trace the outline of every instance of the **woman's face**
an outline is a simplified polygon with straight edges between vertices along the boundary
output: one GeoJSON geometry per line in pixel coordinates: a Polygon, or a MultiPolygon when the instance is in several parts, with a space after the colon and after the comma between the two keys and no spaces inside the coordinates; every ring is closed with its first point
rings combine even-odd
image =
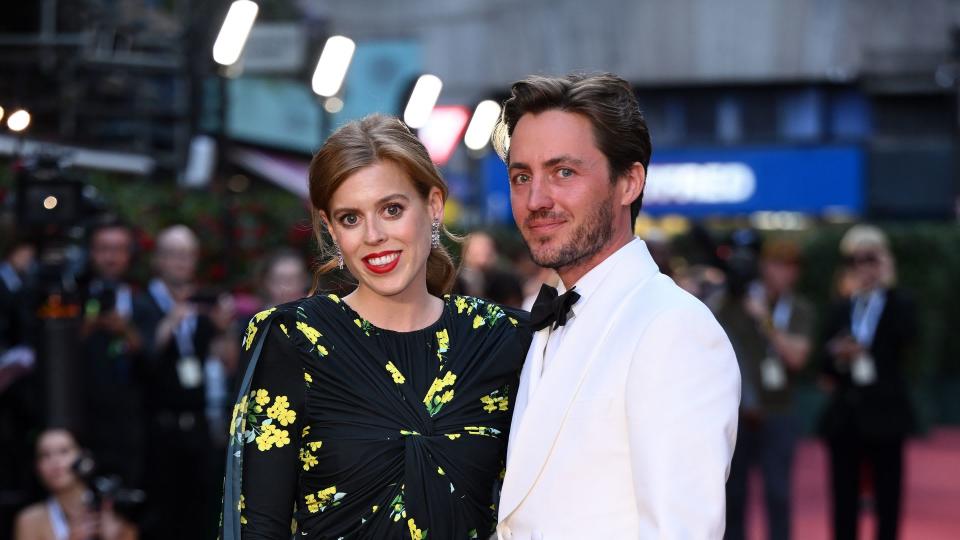
{"type": "Polygon", "coordinates": [[[41,481],[50,492],[55,493],[70,487],[77,482],[77,478],[72,469],[73,465],[79,457],[80,450],[72,435],[67,430],[49,430],[42,434],[37,444],[37,468],[41,481]]]}
{"type": "Polygon", "coordinates": [[[268,297],[267,304],[273,306],[293,301],[302,298],[306,294],[309,283],[309,278],[307,270],[301,261],[293,258],[286,258],[276,261],[266,276],[264,287],[268,297]]]}
{"type": "Polygon", "coordinates": [[[358,280],[359,286],[382,296],[394,296],[426,287],[426,262],[431,249],[431,229],[433,220],[442,218],[442,196],[439,188],[433,188],[425,201],[416,190],[412,181],[400,167],[389,161],[382,161],[359,170],[346,179],[333,194],[326,217],[329,229],[343,254],[345,265],[358,280]]]}
{"type": "Polygon", "coordinates": [[[868,248],[862,248],[853,251],[847,258],[848,263],[851,267],[855,276],[859,290],[864,291],[870,290],[883,285],[884,265],[884,260],[885,254],[878,249],[868,248]]]}

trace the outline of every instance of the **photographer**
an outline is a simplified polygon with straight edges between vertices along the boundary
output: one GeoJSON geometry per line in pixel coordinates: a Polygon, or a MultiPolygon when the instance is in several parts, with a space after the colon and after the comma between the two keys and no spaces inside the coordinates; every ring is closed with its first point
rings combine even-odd
{"type": "Polygon", "coordinates": [[[133,289],[127,279],[134,251],[134,233],[129,225],[113,217],[104,217],[95,222],[89,233],[89,270],[81,285],[82,306],[81,343],[83,358],[84,414],[90,446],[104,472],[120,475],[126,485],[139,486],[142,481],[144,434],[142,418],[144,368],[142,353],[142,339],[133,322],[133,289]]]}
{"type": "Polygon", "coordinates": [[[215,467],[207,415],[208,403],[213,397],[226,395],[226,381],[220,360],[214,357],[211,346],[218,335],[227,329],[233,318],[232,301],[229,296],[198,293],[195,276],[200,246],[195,234],[185,225],[176,225],[159,232],[153,263],[156,274],[145,293],[137,297],[134,311],[144,343],[150,377],[147,387],[147,489],[149,501],[144,529],[147,538],[201,539],[205,531],[215,527],[215,489],[204,484],[215,467]]]}
{"type": "Polygon", "coordinates": [[[740,422],[736,447],[727,484],[727,529],[724,537],[733,540],[746,538],[745,515],[748,497],[748,478],[752,467],[758,467],[763,476],[768,538],[790,539],[791,520],[790,513],[791,476],[794,452],[799,434],[799,427],[793,411],[793,386],[795,374],[803,368],[809,355],[814,324],[814,310],[809,302],[793,291],[800,272],[800,249],[794,243],[781,239],[771,239],[764,243],[758,260],[755,246],[735,248],[727,263],[727,288],[711,303],[718,320],[727,333],[736,352],[742,375],[743,384],[740,422]]]}
{"type": "Polygon", "coordinates": [[[91,507],[91,501],[95,500],[74,470],[74,466],[81,457],[81,450],[74,436],[67,429],[47,429],[39,435],[36,448],[36,460],[37,472],[43,485],[50,495],[46,501],[37,503],[22,510],[17,517],[14,540],[134,540],[139,536],[136,528],[113,510],[113,501],[105,500],[97,507],[91,507]]]}

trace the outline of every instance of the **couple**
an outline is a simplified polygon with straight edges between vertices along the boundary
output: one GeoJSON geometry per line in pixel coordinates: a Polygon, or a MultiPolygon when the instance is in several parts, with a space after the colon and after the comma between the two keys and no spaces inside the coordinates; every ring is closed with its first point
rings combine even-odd
{"type": "Polygon", "coordinates": [[[446,188],[422,144],[397,120],[376,115],[341,127],[320,149],[310,166],[310,194],[317,239],[332,239],[323,273],[344,267],[358,280],[357,289],[345,297],[317,295],[259,313],[249,322],[243,346],[250,363],[235,408],[225,490],[223,539],[334,538],[517,539],[721,538],[724,527],[724,485],[734,445],[739,394],[739,372],[729,341],[708,310],[658,271],[643,242],[631,234],[639,209],[652,145],[630,85],[615,76],[531,77],[514,85],[498,128],[499,150],[507,162],[514,217],[536,263],[558,270],[563,292],[544,287],[529,317],[478,299],[446,294],[455,276],[454,264],[439,242],[446,188]]]}

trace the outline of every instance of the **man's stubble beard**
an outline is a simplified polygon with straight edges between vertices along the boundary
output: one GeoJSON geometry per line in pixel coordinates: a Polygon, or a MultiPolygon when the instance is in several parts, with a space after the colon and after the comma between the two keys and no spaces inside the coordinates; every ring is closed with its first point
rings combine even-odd
{"type": "Polygon", "coordinates": [[[613,215],[611,207],[614,194],[612,192],[588,217],[583,223],[574,230],[569,241],[560,246],[558,251],[547,253],[538,253],[526,238],[524,239],[532,258],[537,265],[558,270],[575,266],[579,263],[591,257],[604,248],[613,236],[613,215]]]}

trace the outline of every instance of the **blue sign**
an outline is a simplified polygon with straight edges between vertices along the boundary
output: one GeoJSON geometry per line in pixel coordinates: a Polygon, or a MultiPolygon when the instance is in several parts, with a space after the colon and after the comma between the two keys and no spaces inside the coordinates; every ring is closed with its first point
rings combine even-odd
{"type": "Polygon", "coordinates": [[[700,148],[655,150],[648,175],[643,207],[645,212],[655,215],[674,214],[696,217],[746,214],[758,211],[787,211],[814,214],[836,213],[857,214],[863,209],[864,156],[862,150],[855,146],[816,146],[812,147],[756,147],[729,149],[700,148]]]}

